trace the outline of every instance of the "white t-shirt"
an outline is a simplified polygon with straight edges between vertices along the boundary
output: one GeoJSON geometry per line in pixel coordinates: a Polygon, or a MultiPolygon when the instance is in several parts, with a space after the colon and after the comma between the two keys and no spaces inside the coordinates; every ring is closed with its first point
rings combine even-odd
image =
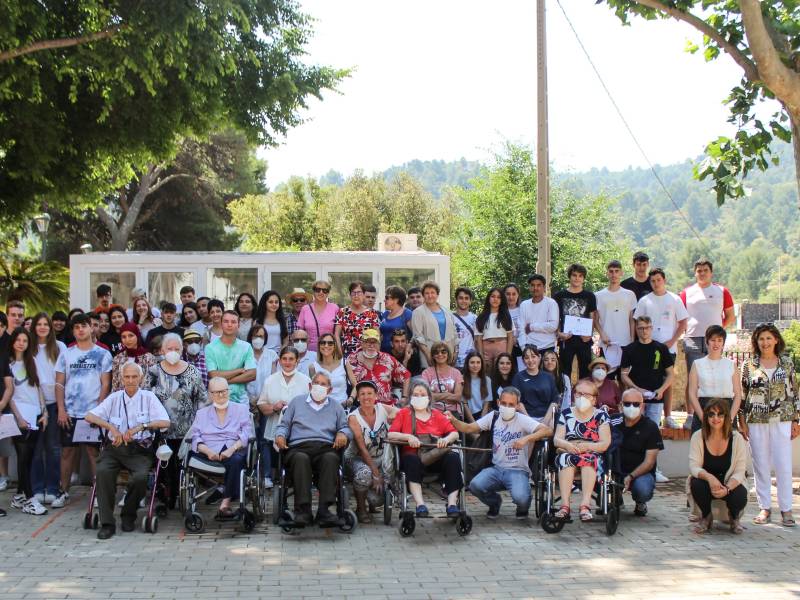
{"type": "MultiPolygon", "coordinates": [[[[498,321],[498,313],[490,313],[485,323],[483,331],[476,331],[476,335],[481,336],[486,340],[493,339],[506,339],[508,331],[498,321]]],[[[513,328],[513,321],[512,323],[512,330],[513,328]]]]}
{"type": "MultiPolygon", "coordinates": [[[[652,320],[653,328],[652,336],[654,340],[663,343],[671,339],[677,329],[679,322],[689,317],[688,313],[679,296],[669,291],[659,297],[655,292],[647,294],[640,299],[634,313],[634,317],[647,316],[652,320]]],[[[669,349],[674,355],[677,351],[677,341],[669,349]]]]}
{"type": "MultiPolygon", "coordinates": [[[[54,404],[56,400],[55,397],[55,369],[58,359],[58,355],[55,362],[51,362],[47,355],[45,345],[39,343],[37,353],[34,358],[37,370],[40,386],[44,396],[46,404],[54,404]]],[[[66,351],[66,346],[60,341],[56,341],[59,357],[62,352],[66,351]]]]}
{"type": "Polygon", "coordinates": [[[606,288],[595,294],[600,325],[611,343],[621,346],[629,345],[633,340],[631,334],[631,315],[637,304],[636,295],[630,290],[623,288],[613,292],[606,288]]]}
{"type": "Polygon", "coordinates": [[[105,373],[110,373],[112,368],[112,357],[108,351],[94,344],[86,351],[80,349],[77,345],[70,347],[60,354],[56,366],[56,372],[64,373],[66,378],[65,391],[65,407],[69,416],[75,418],[84,418],[86,413],[97,405],[102,387],[101,376],[105,373]]]}
{"type": "Polygon", "coordinates": [[[722,286],[713,283],[707,287],[703,288],[696,284],[688,287],[681,292],[680,296],[687,310],[689,317],[686,334],[689,337],[704,337],[708,327],[712,325],[722,325],[724,310],[733,307],[733,299],[729,291],[722,286]]]}
{"type": "MultiPolygon", "coordinates": [[[[517,413],[511,421],[505,421],[498,416],[493,433],[493,464],[497,467],[503,469],[518,469],[530,473],[528,465],[533,445],[528,443],[523,450],[514,449],[512,445],[515,441],[534,432],[540,424],[536,419],[517,413]]],[[[493,411],[475,421],[482,431],[487,431],[491,426],[492,420],[495,413],[493,411]]]]}
{"type": "Polygon", "coordinates": [[[474,313],[470,312],[466,315],[460,315],[454,311],[453,318],[458,338],[458,348],[456,364],[457,367],[463,367],[466,356],[469,352],[473,351],[475,347],[474,342],[474,337],[477,333],[476,328],[476,323],[477,317],[474,313]],[[467,326],[472,329],[471,333],[467,326]]]}
{"type": "Polygon", "coordinates": [[[521,335],[520,323],[521,309],[520,305],[516,306],[518,307],[508,309],[512,320],[512,325],[514,338],[515,342],[518,341],[521,335]]]}
{"type": "Polygon", "coordinates": [[[534,303],[532,299],[527,299],[520,304],[520,334],[519,345],[523,347],[528,344],[535,345],[539,348],[552,348],[556,346],[556,334],[559,324],[559,311],[557,303],[551,297],[543,297],[540,302],[534,303]],[[526,334],[526,325],[530,331],[526,334]]]}
{"type": "Polygon", "coordinates": [[[19,361],[14,361],[10,366],[14,383],[14,388],[12,398],[15,404],[20,405],[22,404],[40,409],[39,394],[39,389],[31,384],[23,362],[19,361]]]}

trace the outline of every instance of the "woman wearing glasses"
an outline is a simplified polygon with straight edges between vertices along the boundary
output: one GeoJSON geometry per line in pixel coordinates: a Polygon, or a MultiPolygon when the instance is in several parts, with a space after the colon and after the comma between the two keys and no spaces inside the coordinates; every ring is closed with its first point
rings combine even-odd
{"type": "Polygon", "coordinates": [[[364,284],[359,281],[351,282],[348,288],[352,304],[339,309],[334,320],[334,336],[342,354],[346,358],[351,354],[361,349],[361,337],[364,331],[370,329],[379,330],[380,320],[378,313],[374,310],[367,308],[364,303],[364,284]]]}
{"type": "Polygon", "coordinates": [[[332,333],[323,333],[319,339],[316,360],[309,368],[309,376],[312,380],[316,373],[325,373],[330,379],[332,390],[328,397],[344,405],[348,401],[347,384],[347,373],[342,360],[342,356],[337,347],[332,333]]]}
{"type": "Polygon", "coordinates": [[[746,505],[748,492],[744,485],[747,460],[747,450],[745,441],[741,435],[732,428],[730,405],[724,398],[712,398],[704,407],[701,429],[693,434],[690,445],[690,493],[701,513],[701,518],[695,529],[695,533],[702,534],[711,530],[713,523],[711,508],[712,500],[719,499],[724,501],[729,511],[731,532],[738,534],[743,532],[739,520],[746,505]]]}
{"type": "Polygon", "coordinates": [[[339,306],[329,300],[331,286],[328,281],[318,280],[312,284],[312,295],[313,301],[304,305],[300,311],[297,321],[297,327],[306,331],[309,337],[308,348],[314,351],[318,351],[318,342],[323,335],[334,333],[334,320],[339,310],[339,306]]]}

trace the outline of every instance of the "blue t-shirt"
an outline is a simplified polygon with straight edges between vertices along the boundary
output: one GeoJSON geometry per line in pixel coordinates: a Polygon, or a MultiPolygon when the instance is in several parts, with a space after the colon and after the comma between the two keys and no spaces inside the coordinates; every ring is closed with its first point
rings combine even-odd
{"type": "Polygon", "coordinates": [[[435,318],[438,324],[440,336],[441,341],[446,339],[446,317],[443,309],[437,312],[431,311],[435,318]]]}
{"type": "Polygon", "coordinates": [[[561,400],[556,387],[554,378],[551,373],[541,370],[535,375],[529,374],[526,369],[515,375],[512,381],[512,385],[521,391],[523,404],[530,416],[540,420],[544,417],[550,404],[555,402],[560,408],[561,400]]]}
{"type": "Polygon", "coordinates": [[[56,372],[65,374],[65,408],[69,416],[75,418],[84,418],[87,412],[97,406],[101,390],[101,374],[110,373],[112,368],[112,357],[108,351],[96,345],[87,350],[81,350],[77,345],[68,348],[60,353],[56,363],[56,372]]]}
{"type": "MultiPolygon", "coordinates": [[[[382,312],[382,320],[380,324],[381,342],[381,351],[387,353],[391,351],[391,340],[393,332],[398,329],[405,329],[408,333],[408,324],[411,320],[413,312],[409,309],[404,309],[403,313],[397,317],[388,319],[389,311],[382,312]]],[[[408,338],[410,339],[411,336],[409,331],[408,338]]]]}

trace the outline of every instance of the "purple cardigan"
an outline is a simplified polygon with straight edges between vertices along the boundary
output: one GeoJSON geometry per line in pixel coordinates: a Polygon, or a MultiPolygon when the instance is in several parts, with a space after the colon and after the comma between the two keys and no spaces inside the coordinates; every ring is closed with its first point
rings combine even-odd
{"type": "Polygon", "coordinates": [[[248,404],[238,404],[231,401],[228,406],[224,424],[220,424],[213,404],[198,410],[191,428],[192,450],[196,452],[199,444],[204,444],[217,454],[224,446],[231,447],[238,438],[243,445],[247,445],[249,440],[254,437],[252,419],[248,404]]]}

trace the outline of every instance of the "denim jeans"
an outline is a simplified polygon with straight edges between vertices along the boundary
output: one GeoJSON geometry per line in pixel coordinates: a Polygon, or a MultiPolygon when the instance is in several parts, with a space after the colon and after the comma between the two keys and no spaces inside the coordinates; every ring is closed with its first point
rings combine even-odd
{"type": "Polygon", "coordinates": [[[33,494],[45,493],[57,496],[60,488],[60,464],[61,456],[60,429],[57,422],[57,405],[53,403],[46,406],[48,417],[48,423],[43,436],[39,435],[36,446],[31,471],[31,478],[33,494]]]}
{"type": "Polygon", "coordinates": [[[658,426],[660,427],[660,424],[663,413],[664,403],[662,402],[646,402],[644,409],[644,415],[651,420],[658,426]]]}
{"type": "Polygon", "coordinates": [[[531,492],[529,475],[526,471],[519,469],[503,469],[495,466],[491,466],[483,470],[473,478],[469,486],[470,491],[482,502],[490,507],[499,507],[502,499],[497,492],[504,489],[510,491],[513,503],[520,509],[527,510],[531,503],[531,492]]]}
{"type": "Polygon", "coordinates": [[[655,483],[655,476],[651,473],[646,473],[634,479],[631,484],[631,494],[634,502],[639,503],[645,503],[650,501],[654,495],[655,483]]]}

